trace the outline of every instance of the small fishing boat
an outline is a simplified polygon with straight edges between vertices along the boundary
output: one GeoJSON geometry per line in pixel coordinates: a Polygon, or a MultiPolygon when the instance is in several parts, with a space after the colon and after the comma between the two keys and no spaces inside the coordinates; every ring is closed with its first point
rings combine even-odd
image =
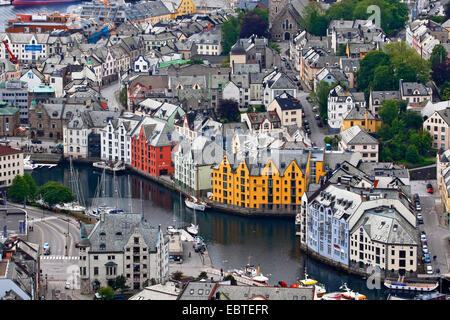
{"type": "Polygon", "coordinates": [[[195,198],[196,197],[190,196],[192,197],[188,197],[185,199],[185,203],[188,208],[196,210],[204,211],[206,207],[206,203],[195,198]]]}
{"type": "Polygon", "coordinates": [[[103,170],[105,170],[112,173],[116,173],[126,170],[125,163],[121,161],[114,162],[100,161],[98,162],[94,162],[93,165],[94,169],[103,170]]]}
{"type": "Polygon", "coordinates": [[[406,282],[387,280],[385,282],[384,280],[384,285],[388,288],[394,290],[416,291],[427,292],[429,292],[437,289],[439,285],[439,282],[432,283],[418,282],[406,282]]]}
{"type": "Polygon", "coordinates": [[[85,207],[80,205],[76,202],[71,202],[69,203],[58,204],[53,207],[59,210],[63,210],[72,212],[85,214],[86,210],[86,208],[85,207]]]}
{"type": "Polygon", "coordinates": [[[233,270],[232,272],[239,276],[264,284],[268,284],[268,278],[263,275],[260,271],[260,266],[256,267],[252,265],[248,264],[244,267],[244,268],[239,270],[237,269],[233,270]]]}
{"type": "Polygon", "coordinates": [[[322,300],[366,300],[366,296],[362,294],[355,292],[348,288],[346,283],[344,283],[339,289],[344,290],[340,292],[334,292],[322,295],[322,300]]]}
{"type": "Polygon", "coordinates": [[[198,229],[199,229],[198,225],[196,225],[192,223],[191,222],[190,226],[186,227],[186,231],[192,235],[195,236],[198,234],[198,229]]]}

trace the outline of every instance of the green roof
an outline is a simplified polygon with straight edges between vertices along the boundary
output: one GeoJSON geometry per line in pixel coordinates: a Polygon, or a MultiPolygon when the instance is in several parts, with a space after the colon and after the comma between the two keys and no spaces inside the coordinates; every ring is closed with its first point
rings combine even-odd
{"type": "Polygon", "coordinates": [[[29,92],[38,93],[52,93],[56,90],[54,88],[50,86],[40,85],[29,89],[29,92]]]}
{"type": "Polygon", "coordinates": [[[0,116],[11,116],[19,112],[20,108],[18,107],[0,107],[0,116]]]}
{"type": "Polygon", "coordinates": [[[160,68],[164,68],[170,66],[170,65],[179,64],[185,64],[189,62],[189,60],[177,59],[175,60],[170,61],[166,62],[163,62],[159,63],[158,67],[160,68]]]}

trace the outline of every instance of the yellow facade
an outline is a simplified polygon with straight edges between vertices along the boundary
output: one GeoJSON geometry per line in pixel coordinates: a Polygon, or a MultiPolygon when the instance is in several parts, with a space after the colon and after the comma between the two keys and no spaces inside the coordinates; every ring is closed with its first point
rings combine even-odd
{"type": "MultiPolygon", "coordinates": [[[[270,209],[276,209],[288,205],[300,205],[302,195],[306,190],[311,178],[310,175],[311,166],[310,162],[311,154],[310,152],[306,166],[303,173],[296,161],[289,162],[284,169],[284,173],[279,170],[270,159],[260,172],[260,175],[254,176],[249,175],[249,169],[243,160],[234,172],[225,156],[217,169],[213,169],[213,185],[214,201],[225,204],[248,208],[260,208],[264,205],[270,209]]],[[[319,178],[325,174],[323,171],[323,162],[315,162],[315,174],[316,178],[314,182],[317,183],[319,178]]]]}
{"type": "Polygon", "coordinates": [[[193,0],[182,0],[182,1],[177,9],[175,14],[173,14],[173,18],[175,18],[182,15],[187,15],[191,14],[196,13],[195,1],[193,0]]]}
{"type": "Polygon", "coordinates": [[[374,119],[371,116],[369,120],[368,112],[370,112],[366,110],[365,117],[365,119],[361,119],[343,120],[340,129],[341,132],[351,127],[359,125],[360,127],[365,129],[367,131],[373,133],[375,133],[379,127],[381,127],[382,123],[381,119],[374,119]]]}

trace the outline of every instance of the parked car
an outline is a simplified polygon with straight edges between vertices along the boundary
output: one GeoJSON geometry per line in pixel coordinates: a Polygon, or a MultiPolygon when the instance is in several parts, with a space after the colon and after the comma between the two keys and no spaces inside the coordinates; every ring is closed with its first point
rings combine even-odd
{"type": "Polygon", "coordinates": [[[317,111],[317,107],[315,105],[312,109],[313,112],[316,112],[317,111]]]}
{"type": "Polygon", "coordinates": [[[420,200],[420,199],[418,194],[416,194],[418,193],[414,194],[414,200],[416,203],[421,201],[420,200]]]}
{"type": "Polygon", "coordinates": [[[428,253],[429,255],[428,247],[425,243],[422,247],[422,249],[424,253],[428,253]]]}
{"type": "Polygon", "coordinates": [[[323,127],[323,123],[319,120],[318,119],[317,124],[319,127],[323,127]]]}
{"type": "Polygon", "coordinates": [[[423,217],[421,213],[418,213],[417,216],[418,219],[423,219],[423,217]]]}
{"type": "Polygon", "coordinates": [[[424,224],[422,217],[421,219],[418,219],[418,224],[424,224]]]}
{"type": "Polygon", "coordinates": [[[427,238],[426,240],[426,235],[425,234],[421,234],[421,240],[422,242],[426,242],[427,238]]]}
{"type": "Polygon", "coordinates": [[[42,141],[37,139],[33,139],[30,141],[34,144],[42,144],[42,141]]]}
{"type": "Polygon", "coordinates": [[[305,118],[306,116],[305,112],[302,113],[302,118],[305,118]]]}
{"type": "Polygon", "coordinates": [[[75,248],[79,248],[79,242],[76,242],[75,244],[75,248]]]}
{"type": "Polygon", "coordinates": [[[315,114],[315,119],[318,120],[320,119],[320,116],[317,114],[315,114]]]}
{"type": "Polygon", "coordinates": [[[331,148],[331,144],[326,144],[326,150],[333,150],[331,148]]]}
{"type": "Polygon", "coordinates": [[[306,129],[306,133],[308,134],[311,134],[311,131],[309,127],[306,129]]]}
{"type": "Polygon", "coordinates": [[[286,57],[281,57],[281,59],[282,61],[286,61],[286,57]]]}
{"type": "Polygon", "coordinates": [[[421,208],[420,203],[416,203],[416,211],[421,211],[421,208]]]}
{"type": "Polygon", "coordinates": [[[431,263],[431,261],[429,257],[427,258],[426,256],[424,259],[425,264],[426,263],[431,263]]]}
{"type": "Polygon", "coordinates": [[[308,120],[304,120],[303,124],[306,125],[310,124],[309,123],[309,121],[308,120]]]}
{"type": "Polygon", "coordinates": [[[65,283],[65,289],[71,289],[71,283],[68,279],[65,283]]]}
{"type": "Polygon", "coordinates": [[[427,273],[428,274],[433,274],[433,269],[431,265],[429,265],[426,267],[427,273]]]}
{"type": "Polygon", "coordinates": [[[431,183],[427,184],[427,192],[431,194],[433,193],[433,188],[431,184],[429,184],[431,183]]]}
{"type": "Polygon", "coordinates": [[[306,99],[309,103],[311,100],[310,96],[307,96],[306,99]]]}

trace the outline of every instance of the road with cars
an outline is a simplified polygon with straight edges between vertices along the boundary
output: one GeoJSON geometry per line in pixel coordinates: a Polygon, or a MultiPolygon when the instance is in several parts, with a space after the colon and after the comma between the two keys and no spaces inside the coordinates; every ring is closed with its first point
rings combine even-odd
{"type": "Polygon", "coordinates": [[[449,269],[448,262],[450,261],[448,239],[449,232],[448,228],[442,225],[441,223],[442,208],[441,201],[435,180],[418,180],[420,181],[411,180],[411,194],[419,194],[421,210],[416,212],[421,214],[423,218],[423,224],[419,224],[418,227],[419,231],[425,233],[425,242],[422,235],[420,242],[420,252],[423,258],[423,244],[426,244],[430,259],[430,263],[425,263],[425,273],[428,266],[431,266],[431,274],[449,274],[449,269]],[[430,182],[433,187],[433,193],[428,193],[427,186],[430,182]],[[436,259],[432,258],[436,255],[436,259]]]}

